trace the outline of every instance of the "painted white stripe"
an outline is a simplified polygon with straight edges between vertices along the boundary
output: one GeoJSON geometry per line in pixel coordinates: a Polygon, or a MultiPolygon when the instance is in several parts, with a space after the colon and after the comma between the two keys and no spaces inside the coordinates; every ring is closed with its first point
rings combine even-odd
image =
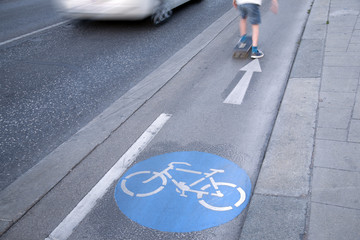
{"type": "Polygon", "coordinates": [[[123,179],[121,183],[121,187],[124,192],[125,193],[132,197],[135,195],[135,194],[126,188],[126,181],[128,180],[124,179],[123,179]]]}
{"type": "Polygon", "coordinates": [[[258,59],[255,59],[248,64],[239,71],[246,71],[244,75],[240,81],[237,85],[225,100],[223,103],[241,105],[246,93],[250,83],[253,73],[254,72],[261,72],[261,68],[258,59]]]}
{"type": "Polygon", "coordinates": [[[216,211],[228,211],[232,209],[232,207],[231,206],[223,207],[217,207],[210,205],[203,200],[200,200],[199,203],[205,207],[211,210],[216,211]]]}
{"type": "Polygon", "coordinates": [[[66,23],[70,22],[70,20],[65,20],[67,21],[63,21],[59,23],[51,25],[47,27],[34,31],[14,38],[0,43],[0,46],[16,41],[29,36],[39,33],[52,28],[62,25],[66,23]]]}
{"type": "Polygon", "coordinates": [[[66,240],[72,233],[75,228],[94,207],[98,199],[102,198],[113,183],[120,178],[127,168],[133,163],[136,158],[152,140],[171,117],[169,114],[161,114],[152,124],[137,140],[119,160],[91,190],[66,217],[53,231],[46,240],[66,240]]]}
{"type": "Polygon", "coordinates": [[[176,171],[180,171],[189,173],[198,174],[198,175],[202,174],[202,172],[196,171],[191,170],[187,169],[176,168],[176,171]]]}
{"type": "Polygon", "coordinates": [[[162,186],[160,187],[154,191],[149,193],[145,193],[141,194],[142,193],[136,194],[136,197],[146,197],[156,194],[164,189],[164,186],[162,186]]]}
{"type": "Polygon", "coordinates": [[[204,177],[196,181],[191,184],[190,183],[190,187],[192,187],[196,185],[206,179],[204,177]]]}
{"type": "Polygon", "coordinates": [[[249,72],[247,71],[240,81],[229,95],[225,100],[224,103],[231,104],[241,105],[247,91],[253,72],[249,72]]]}
{"type": "Polygon", "coordinates": [[[236,207],[239,207],[246,199],[246,194],[244,190],[240,187],[238,187],[237,190],[239,191],[240,195],[241,196],[239,201],[236,203],[235,204],[236,207]]]}

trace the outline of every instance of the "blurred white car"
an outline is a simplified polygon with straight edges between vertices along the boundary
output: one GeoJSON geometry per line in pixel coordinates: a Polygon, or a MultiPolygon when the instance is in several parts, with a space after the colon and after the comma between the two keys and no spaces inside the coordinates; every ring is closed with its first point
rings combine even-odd
{"type": "MultiPolygon", "coordinates": [[[[117,20],[140,20],[151,16],[151,18],[154,24],[159,24],[171,16],[173,9],[180,5],[190,1],[191,0],[53,0],[59,12],[64,15],[71,18],[82,19],[117,20]]],[[[192,0],[196,2],[200,0],[192,0]]]]}

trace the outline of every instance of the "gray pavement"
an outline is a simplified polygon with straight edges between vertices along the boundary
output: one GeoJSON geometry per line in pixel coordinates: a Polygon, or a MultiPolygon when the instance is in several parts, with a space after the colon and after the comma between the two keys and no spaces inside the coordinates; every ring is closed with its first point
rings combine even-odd
{"type": "Polygon", "coordinates": [[[286,239],[337,240],[360,239],[360,93],[360,0],[315,0],[309,13],[309,18],[305,28],[283,100],[255,189],[240,239],[286,239]]]}
{"type": "MultiPolygon", "coordinates": [[[[360,0],[314,0],[309,12],[309,16],[289,78],[287,86],[259,175],[240,236],[240,240],[263,239],[292,239],[323,240],[360,239],[360,87],[360,0]]],[[[3,225],[9,223],[0,221],[3,225]]]]}

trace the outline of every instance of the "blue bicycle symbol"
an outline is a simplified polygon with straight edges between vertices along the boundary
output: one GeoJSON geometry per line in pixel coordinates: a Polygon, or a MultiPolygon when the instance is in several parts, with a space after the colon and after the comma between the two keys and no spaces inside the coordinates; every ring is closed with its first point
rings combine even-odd
{"type": "MultiPolygon", "coordinates": [[[[214,211],[228,211],[243,204],[246,199],[246,193],[242,188],[233,183],[223,182],[216,182],[213,177],[217,174],[224,173],[225,171],[221,169],[209,169],[210,172],[202,172],[189,169],[178,168],[174,165],[183,165],[191,167],[191,164],[184,162],[171,162],[165,169],[160,172],[152,171],[140,171],[130,174],[121,180],[121,188],[124,193],[132,197],[137,197],[142,198],[154,195],[158,193],[164,189],[168,182],[168,178],[175,186],[176,190],[180,195],[182,197],[187,197],[187,193],[196,193],[198,201],[204,207],[214,211]],[[225,206],[214,206],[206,202],[203,198],[205,195],[217,198],[222,198],[227,196],[220,190],[224,187],[230,187],[239,193],[239,198],[233,205],[225,206]],[[184,172],[201,176],[200,178],[189,184],[185,182],[176,180],[169,172],[172,171],[184,172]],[[155,187],[153,185],[145,192],[140,193],[130,189],[126,186],[129,186],[128,182],[135,181],[135,186],[138,185],[147,184],[154,181],[156,179],[160,179],[155,187]],[[206,180],[207,178],[211,183],[206,184],[199,189],[194,189],[195,186],[206,180]]],[[[133,185],[132,185],[134,189],[138,189],[133,185]]]]}

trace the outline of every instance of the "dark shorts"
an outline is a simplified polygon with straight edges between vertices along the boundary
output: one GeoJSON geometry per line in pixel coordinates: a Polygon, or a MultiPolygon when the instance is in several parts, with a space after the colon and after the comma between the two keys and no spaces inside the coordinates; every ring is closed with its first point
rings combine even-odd
{"type": "Polygon", "coordinates": [[[240,15],[242,19],[248,19],[249,23],[253,25],[257,25],[261,23],[260,10],[260,5],[254,4],[242,4],[238,6],[238,10],[240,11],[240,15]]]}

